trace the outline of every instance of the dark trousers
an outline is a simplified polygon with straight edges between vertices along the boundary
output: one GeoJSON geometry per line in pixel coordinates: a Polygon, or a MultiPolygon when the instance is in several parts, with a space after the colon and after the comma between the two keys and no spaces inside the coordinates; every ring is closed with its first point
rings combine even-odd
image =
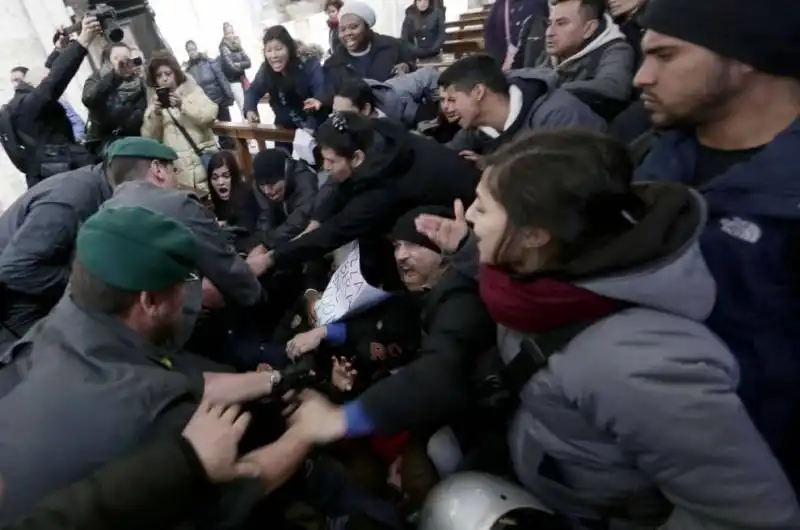
{"type": "MultiPolygon", "coordinates": [[[[229,106],[219,105],[217,117],[219,121],[227,122],[231,122],[231,116],[229,106]]],[[[235,142],[233,138],[225,136],[219,136],[219,144],[223,149],[232,150],[235,148],[235,142]]]]}

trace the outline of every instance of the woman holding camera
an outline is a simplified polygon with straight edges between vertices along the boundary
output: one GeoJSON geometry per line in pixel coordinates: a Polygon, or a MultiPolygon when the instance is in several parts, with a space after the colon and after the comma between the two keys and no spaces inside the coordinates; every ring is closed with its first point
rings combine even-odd
{"type": "Polygon", "coordinates": [[[149,104],[144,116],[141,132],[142,136],[157,139],[175,150],[179,157],[175,164],[180,184],[185,187],[195,189],[203,197],[207,196],[209,189],[203,159],[217,151],[212,127],[217,117],[218,107],[194,80],[184,74],[174,56],[166,52],[155,52],[146,67],[146,83],[149,88],[149,104]]]}
{"type": "Polygon", "coordinates": [[[135,70],[141,65],[141,58],[132,58],[129,46],[121,41],[109,45],[102,52],[102,65],[99,71],[94,74],[84,83],[82,101],[89,111],[89,126],[86,138],[86,145],[95,155],[102,156],[106,145],[121,137],[130,136],[139,136],[147,103],[145,85],[135,70]]]}

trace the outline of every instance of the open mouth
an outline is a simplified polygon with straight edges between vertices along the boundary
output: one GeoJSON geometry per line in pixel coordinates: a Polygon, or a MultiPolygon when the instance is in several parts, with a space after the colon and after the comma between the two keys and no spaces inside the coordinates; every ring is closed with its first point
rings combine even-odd
{"type": "Polygon", "coordinates": [[[223,199],[228,197],[230,192],[230,189],[226,187],[222,187],[218,188],[218,195],[223,199]]]}

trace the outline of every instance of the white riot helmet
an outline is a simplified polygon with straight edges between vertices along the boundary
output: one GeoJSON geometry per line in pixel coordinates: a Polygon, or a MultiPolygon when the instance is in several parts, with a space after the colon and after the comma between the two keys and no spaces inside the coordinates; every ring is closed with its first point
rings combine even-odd
{"type": "Polygon", "coordinates": [[[498,477],[484,473],[469,472],[453,475],[436,486],[430,494],[420,514],[418,530],[490,530],[535,528],[540,529],[556,528],[560,526],[554,513],[521,487],[498,477]]]}

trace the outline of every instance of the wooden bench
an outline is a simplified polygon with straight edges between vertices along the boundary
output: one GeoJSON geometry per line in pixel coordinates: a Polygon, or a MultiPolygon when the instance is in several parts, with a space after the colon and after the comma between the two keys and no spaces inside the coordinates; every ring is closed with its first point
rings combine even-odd
{"type": "Polygon", "coordinates": [[[484,34],[484,28],[481,26],[474,26],[476,27],[459,28],[452,31],[446,31],[446,40],[474,40],[483,38],[484,34]]]}
{"type": "Polygon", "coordinates": [[[454,21],[450,21],[445,23],[445,29],[450,31],[457,30],[471,29],[478,28],[482,30],[484,29],[483,23],[478,23],[470,21],[465,22],[460,20],[456,20],[454,21]]]}
{"type": "Polygon", "coordinates": [[[484,24],[490,13],[481,11],[482,12],[470,13],[465,13],[459,16],[459,20],[466,23],[477,23],[484,24]]]}
{"type": "Polygon", "coordinates": [[[229,122],[218,122],[213,126],[213,130],[216,135],[234,138],[236,144],[235,151],[243,173],[247,179],[252,175],[252,158],[249,148],[249,140],[256,140],[259,150],[265,150],[267,141],[292,143],[295,131],[268,124],[235,123],[229,122]]]}
{"type": "Polygon", "coordinates": [[[458,59],[465,55],[479,53],[483,51],[484,47],[484,43],[483,39],[468,39],[464,40],[454,40],[445,42],[443,48],[443,52],[447,54],[453,54],[457,60],[458,59]]]}
{"type": "Polygon", "coordinates": [[[419,62],[418,67],[432,68],[440,72],[442,71],[452,64],[452,61],[440,60],[428,62],[419,62]]]}

